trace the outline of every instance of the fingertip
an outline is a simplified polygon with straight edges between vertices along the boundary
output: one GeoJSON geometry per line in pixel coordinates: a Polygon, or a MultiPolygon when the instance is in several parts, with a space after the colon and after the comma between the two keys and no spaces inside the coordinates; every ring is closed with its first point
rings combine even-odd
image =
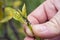
{"type": "Polygon", "coordinates": [[[42,24],[33,25],[32,30],[33,28],[34,35],[35,35],[42,38],[51,38],[55,37],[59,35],[59,31],[58,27],[55,27],[57,26],[53,23],[49,21],[49,22],[42,24]]]}
{"type": "Polygon", "coordinates": [[[34,35],[38,37],[45,38],[50,34],[48,34],[49,32],[47,27],[43,25],[37,24],[38,25],[33,25],[32,29],[33,28],[34,35]]]}
{"type": "Polygon", "coordinates": [[[27,27],[26,30],[26,34],[31,37],[35,36],[34,35],[31,30],[27,27]]]}
{"type": "Polygon", "coordinates": [[[34,40],[34,38],[30,37],[25,37],[24,40],[34,40]]]}
{"type": "Polygon", "coordinates": [[[32,25],[35,24],[39,24],[39,21],[34,17],[30,14],[29,16],[28,14],[28,18],[27,18],[32,25]]]}

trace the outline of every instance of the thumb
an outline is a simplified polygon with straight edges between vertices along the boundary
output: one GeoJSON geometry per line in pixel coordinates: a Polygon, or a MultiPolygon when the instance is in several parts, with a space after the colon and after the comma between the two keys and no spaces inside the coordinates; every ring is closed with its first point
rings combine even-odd
{"type": "MultiPolygon", "coordinates": [[[[32,28],[34,35],[42,38],[49,38],[57,36],[60,34],[60,11],[58,11],[58,12],[52,19],[47,22],[46,23],[33,25],[32,28]]],[[[32,34],[30,31],[30,29],[29,31],[27,27],[26,32],[30,37],[32,34]]]]}

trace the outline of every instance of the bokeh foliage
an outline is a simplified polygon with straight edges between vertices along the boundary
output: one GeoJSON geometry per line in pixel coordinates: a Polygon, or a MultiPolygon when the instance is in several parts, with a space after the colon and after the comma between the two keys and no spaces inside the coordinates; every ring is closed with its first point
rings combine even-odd
{"type": "MultiPolygon", "coordinates": [[[[21,1],[21,5],[22,4],[20,7],[19,5],[19,9],[23,8],[22,7],[23,4],[25,3],[26,5],[28,15],[30,13],[41,4],[44,0],[18,0],[20,1],[21,1]]],[[[13,19],[14,20],[14,24],[18,31],[19,31],[19,35],[21,39],[22,40],[24,39],[25,35],[25,33],[23,31],[23,26],[22,28],[21,23],[13,19]]],[[[8,28],[8,32],[10,37],[12,40],[16,40],[14,35],[13,32],[9,26],[9,24],[7,24],[8,28]]],[[[18,1],[16,0],[13,0],[12,2],[12,0],[4,0],[4,3],[6,1],[6,5],[10,6],[13,5],[13,1],[14,1],[18,1]]],[[[3,36],[4,32],[3,34],[3,27],[4,27],[1,23],[0,25],[0,34],[1,36],[0,37],[3,36]]]]}

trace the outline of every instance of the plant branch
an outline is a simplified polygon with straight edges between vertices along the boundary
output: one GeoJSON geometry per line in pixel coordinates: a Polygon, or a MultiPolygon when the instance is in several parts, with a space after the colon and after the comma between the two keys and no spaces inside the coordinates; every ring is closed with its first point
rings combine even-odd
{"type": "Polygon", "coordinates": [[[20,40],[19,35],[17,34],[19,34],[16,28],[15,27],[15,26],[12,19],[9,21],[9,24],[15,35],[17,39],[18,40],[20,40]]]}
{"type": "Polygon", "coordinates": [[[8,23],[5,23],[3,24],[4,28],[3,26],[4,32],[4,38],[8,39],[6,40],[10,40],[10,39],[8,35],[7,24],[8,23]]]}

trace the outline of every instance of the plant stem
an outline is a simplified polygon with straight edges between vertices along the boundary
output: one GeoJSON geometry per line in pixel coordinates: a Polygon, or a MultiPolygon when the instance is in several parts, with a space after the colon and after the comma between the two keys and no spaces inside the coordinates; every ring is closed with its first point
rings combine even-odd
{"type": "MultiPolygon", "coordinates": [[[[34,35],[31,24],[28,20],[29,19],[25,18],[27,23],[27,25],[31,31],[33,35],[34,35]]],[[[44,39],[34,36],[34,39],[37,40],[42,40],[44,39]]]]}
{"type": "Polygon", "coordinates": [[[17,39],[18,40],[20,40],[20,38],[18,34],[19,34],[16,28],[15,27],[15,26],[12,19],[9,21],[9,24],[15,35],[17,39]]]}
{"type": "Polygon", "coordinates": [[[4,38],[7,38],[5,39],[10,40],[9,36],[8,35],[7,24],[8,23],[4,23],[3,25],[4,27],[4,38]]]}

